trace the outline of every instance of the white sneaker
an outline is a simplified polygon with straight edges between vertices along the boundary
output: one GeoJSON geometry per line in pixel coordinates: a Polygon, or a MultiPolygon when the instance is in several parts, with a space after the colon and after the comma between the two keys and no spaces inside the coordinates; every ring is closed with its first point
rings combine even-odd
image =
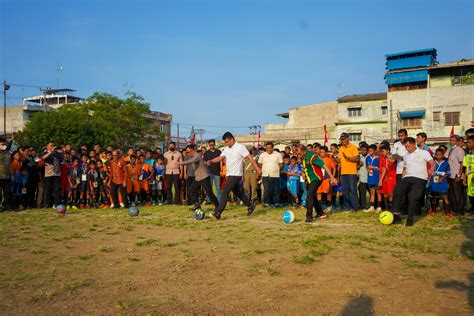
{"type": "Polygon", "coordinates": [[[377,213],[381,212],[382,210],[381,206],[380,208],[379,206],[376,210],[377,213]]]}
{"type": "Polygon", "coordinates": [[[374,207],[372,205],[371,207],[363,211],[367,213],[368,212],[373,212],[374,211],[374,207]]]}
{"type": "Polygon", "coordinates": [[[122,208],[126,208],[125,207],[124,203],[120,203],[120,207],[122,208]]]}
{"type": "Polygon", "coordinates": [[[113,209],[115,206],[113,203],[109,205],[111,206],[109,208],[113,209]]]}

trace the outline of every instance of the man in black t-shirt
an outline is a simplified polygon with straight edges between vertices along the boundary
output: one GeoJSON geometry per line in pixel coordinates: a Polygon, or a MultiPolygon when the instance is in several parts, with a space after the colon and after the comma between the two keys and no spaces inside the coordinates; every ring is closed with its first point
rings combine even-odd
{"type": "MultiPolygon", "coordinates": [[[[220,174],[221,172],[221,162],[217,162],[219,163],[214,163],[209,166],[210,177],[211,181],[211,187],[215,184],[217,198],[220,200],[222,191],[221,188],[220,174]]],[[[209,149],[205,151],[203,158],[204,161],[208,161],[220,156],[221,155],[221,151],[215,148],[216,143],[214,139],[208,141],[209,149]]],[[[210,202],[209,197],[205,197],[209,204],[210,202]]]]}

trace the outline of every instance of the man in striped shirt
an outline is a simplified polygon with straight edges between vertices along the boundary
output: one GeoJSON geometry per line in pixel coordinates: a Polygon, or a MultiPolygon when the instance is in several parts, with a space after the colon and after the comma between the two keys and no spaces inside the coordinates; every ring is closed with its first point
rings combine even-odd
{"type": "Polygon", "coordinates": [[[307,150],[306,146],[299,144],[297,147],[298,156],[302,159],[304,176],[307,185],[306,206],[307,211],[306,216],[306,222],[309,223],[313,221],[313,207],[316,211],[316,219],[322,219],[327,217],[326,213],[322,211],[321,206],[317,200],[317,190],[325,177],[329,177],[332,185],[336,184],[337,182],[331,171],[318,156],[317,154],[311,151],[307,150]]]}

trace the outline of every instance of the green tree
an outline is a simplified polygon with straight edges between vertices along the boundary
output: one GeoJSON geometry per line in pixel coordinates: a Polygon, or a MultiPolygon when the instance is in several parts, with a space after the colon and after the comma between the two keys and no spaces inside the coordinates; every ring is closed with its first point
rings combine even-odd
{"type": "Polygon", "coordinates": [[[88,144],[97,143],[105,146],[110,144],[123,146],[139,144],[143,145],[150,142],[150,136],[163,139],[164,135],[158,132],[152,121],[145,116],[149,111],[150,107],[142,97],[132,92],[127,92],[125,100],[110,94],[96,92],[86,100],[80,103],[64,105],[57,110],[52,110],[48,112],[40,112],[33,115],[22,131],[18,133],[16,140],[20,145],[27,144],[38,148],[45,145],[49,140],[59,144],[71,143],[74,147],[84,143],[88,144]]]}

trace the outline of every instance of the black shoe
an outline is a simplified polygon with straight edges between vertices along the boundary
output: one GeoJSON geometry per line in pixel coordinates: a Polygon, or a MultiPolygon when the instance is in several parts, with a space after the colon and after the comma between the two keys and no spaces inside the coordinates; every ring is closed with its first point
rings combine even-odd
{"type": "Polygon", "coordinates": [[[200,208],[200,205],[195,205],[191,208],[188,209],[193,212],[200,208]]]}
{"type": "Polygon", "coordinates": [[[213,212],[212,212],[209,214],[211,218],[215,219],[216,220],[220,220],[221,216],[221,214],[215,211],[213,212]]]}
{"type": "Polygon", "coordinates": [[[405,226],[406,227],[412,227],[414,224],[414,220],[412,219],[407,219],[405,226]]]}
{"type": "Polygon", "coordinates": [[[254,200],[249,207],[248,205],[248,211],[247,215],[249,216],[252,215],[252,214],[256,208],[257,204],[254,200]]]}
{"type": "Polygon", "coordinates": [[[313,222],[313,218],[311,217],[306,217],[306,218],[305,222],[308,223],[309,223],[313,222]]]}
{"type": "Polygon", "coordinates": [[[401,222],[401,215],[398,213],[393,213],[394,218],[393,223],[393,224],[397,224],[401,222]]]}

